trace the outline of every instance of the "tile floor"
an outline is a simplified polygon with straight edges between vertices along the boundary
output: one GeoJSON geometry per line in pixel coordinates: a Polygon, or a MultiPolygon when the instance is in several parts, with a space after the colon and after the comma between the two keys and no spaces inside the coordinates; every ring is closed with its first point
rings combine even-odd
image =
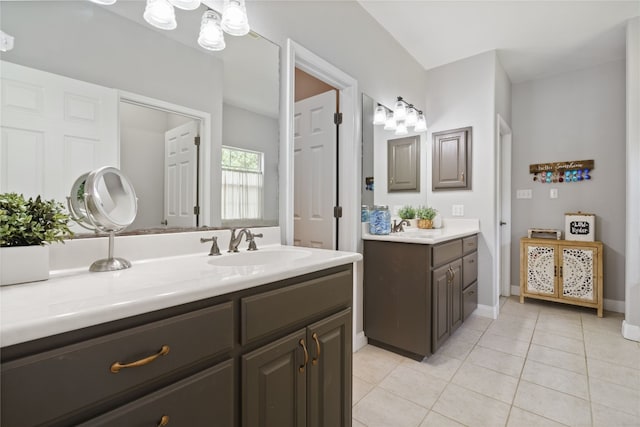
{"type": "Polygon", "coordinates": [[[353,354],[353,427],[506,426],[640,426],[640,343],[626,340],[620,335],[622,315],[606,312],[604,318],[596,318],[595,310],[527,299],[522,306],[516,296],[502,300],[499,319],[494,320],[472,315],[454,334],[435,355],[420,363],[370,345],[353,354]]]}

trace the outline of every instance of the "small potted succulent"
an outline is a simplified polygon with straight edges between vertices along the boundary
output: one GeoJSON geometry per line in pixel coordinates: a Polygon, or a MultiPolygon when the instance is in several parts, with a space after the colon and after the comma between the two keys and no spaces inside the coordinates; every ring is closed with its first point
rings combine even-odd
{"type": "Polygon", "coordinates": [[[1,269],[0,284],[5,285],[49,279],[49,247],[45,244],[59,242],[74,235],[69,228],[70,217],[65,211],[63,205],[55,200],[45,201],[40,197],[25,199],[22,194],[10,193],[2,193],[0,197],[0,265],[1,269]]]}
{"type": "Polygon", "coordinates": [[[434,208],[423,206],[419,206],[416,211],[416,215],[418,219],[418,228],[429,229],[433,228],[433,220],[437,214],[437,212],[434,208]]]}
{"type": "Polygon", "coordinates": [[[416,209],[409,205],[404,206],[398,210],[398,215],[402,220],[406,220],[410,225],[412,227],[417,227],[416,213],[416,209]]]}

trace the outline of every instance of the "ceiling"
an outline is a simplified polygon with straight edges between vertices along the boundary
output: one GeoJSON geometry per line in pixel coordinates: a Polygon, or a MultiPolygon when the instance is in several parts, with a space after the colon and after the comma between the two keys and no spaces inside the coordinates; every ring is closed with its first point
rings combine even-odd
{"type": "Polygon", "coordinates": [[[640,0],[630,1],[488,1],[368,0],[358,0],[364,9],[371,15],[427,70],[490,50],[497,50],[500,61],[514,84],[559,73],[593,66],[625,57],[625,22],[630,18],[640,15],[640,0]]]}

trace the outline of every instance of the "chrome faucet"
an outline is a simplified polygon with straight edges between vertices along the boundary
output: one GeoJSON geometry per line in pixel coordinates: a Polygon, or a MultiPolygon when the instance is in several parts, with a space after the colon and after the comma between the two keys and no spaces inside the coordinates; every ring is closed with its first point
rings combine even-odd
{"type": "Polygon", "coordinates": [[[213,237],[208,239],[206,238],[202,238],[200,239],[201,243],[205,243],[211,241],[212,243],[211,250],[210,248],[209,256],[217,256],[221,255],[217,242],[217,237],[215,236],[211,236],[213,237]]]}
{"type": "Polygon", "coordinates": [[[263,237],[263,234],[254,234],[248,229],[244,228],[239,231],[236,236],[236,229],[232,227],[231,232],[231,236],[229,244],[228,252],[239,252],[238,247],[244,234],[245,240],[249,243],[248,250],[253,251],[257,250],[254,238],[257,237],[263,237]]]}
{"type": "Polygon", "coordinates": [[[404,225],[409,226],[410,224],[405,220],[401,220],[400,223],[396,224],[396,220],[394,220],[393,223],[392,230],[390,230],[394,233],[399,232],[404,232],[404,225]]]}

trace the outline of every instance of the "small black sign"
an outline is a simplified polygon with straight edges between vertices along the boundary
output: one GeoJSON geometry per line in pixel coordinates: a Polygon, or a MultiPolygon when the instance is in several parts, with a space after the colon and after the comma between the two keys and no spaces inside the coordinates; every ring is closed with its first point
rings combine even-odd
{"type": "Polygon", "coordinates": [[[590,232],[590,226],[589,222],[585,221],[571,221],[570,224],[570,230],[571,234],[578,235],[588,235],[590,232]]]}

